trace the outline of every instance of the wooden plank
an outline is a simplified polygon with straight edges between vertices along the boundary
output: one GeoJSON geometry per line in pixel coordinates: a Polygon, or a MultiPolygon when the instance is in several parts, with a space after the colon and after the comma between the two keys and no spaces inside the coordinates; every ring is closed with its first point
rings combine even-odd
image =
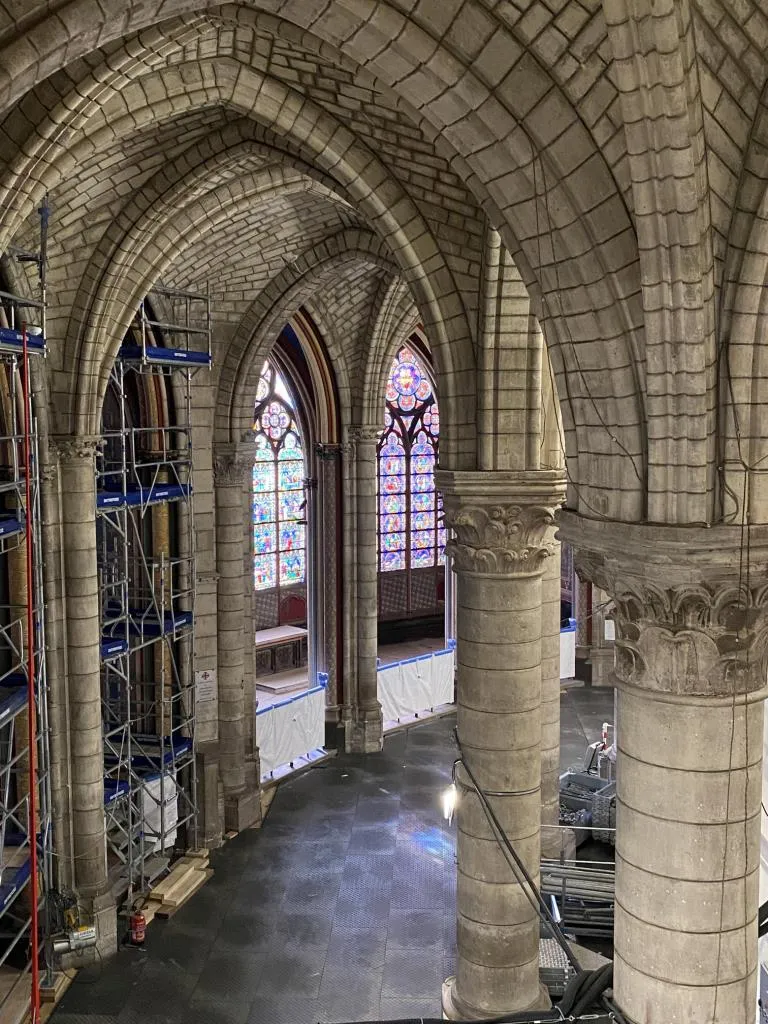
{"type": "Polygon", "coordinates": [[[200,862],[196,859],[183,857],[172,868],[168,876],[167,876],[151,890],[151,898],[159,898],[163,896],[177,885],[189,874],[198,868],[200,862]]]}
{"type": "Polygon", "coordinates": [[[3,965],[0,969],[0,1021],[4,1024],[21,1024],[28,1019],[29,1015],[31,988],[31,977],[29,973],[16,970],[3,965]]]}
{"type": "Polygon", "coordinates": [[[41,1002],[46,1003],[53,1003],[58,1002],[71,981],[66,974],[59,972],[55,972],[53,978],[53,984],[50,986],[40,985],[40,992],[41,1002]]]}
{"type": "Polygon", "coordinates": [[[199,848],[197,849],[188,849],[185,853],[185,858],[196,858],[208,862],[210,855],[210,851],[205,848],[199,848]]]}
{"type": "Polygon", "coordinates": [[[177,904],[172,905],[169,903],[164,902],[154,916],[164,920],[172,918],[177,911],[181,909],[186,903],[213,875],[213,869],[210,868],[199,872],[200,877],[195,884],[177,904]]]}
{"type": "Polygon", "coordinates": [[[148,926],[157,915],[157,911],[161,908],[162,902],[159,900],[150,899],[141,910],[145,918],[146,925],[148,926]]]}
{"type": "Polygon", "coordinates": [[[45,1024],[53,1013],[60,999],[72,983],[76,975],[77,971],[73,971],[56,975],[62,979],[61,988],[56,997],[55,1002],[47,1003],[41,1007],[41,1017],[40,1015],[41,1024],[45,1024]]]}
{"type": "Polygon", "coordinates": [[[177,906],[185,902],[191,892],[196,891],[199,886],[199,880],[198,875],[205,876],[205,872],[209,870],[207,866],[189,876],[186,877],[184,886],[179,886],[164,896],[162,903],[162,907],[171,906],[177,906]]]}

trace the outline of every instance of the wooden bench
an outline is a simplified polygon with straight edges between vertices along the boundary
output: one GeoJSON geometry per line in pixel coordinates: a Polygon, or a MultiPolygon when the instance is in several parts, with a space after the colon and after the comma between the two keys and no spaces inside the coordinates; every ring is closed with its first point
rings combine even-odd
{"type": "Polygon", "coordinates": [[[269,651],[271,655],[271,669],[274,674],[276,670],[276,653],[279,648],[292,646],[294,650],[294,663],[298,665],[300,656],[300,648],[302,641],[306,640],[308,633],[306,628],[289,625],[283,625],[255,632],[255,651],[269,651]]]}

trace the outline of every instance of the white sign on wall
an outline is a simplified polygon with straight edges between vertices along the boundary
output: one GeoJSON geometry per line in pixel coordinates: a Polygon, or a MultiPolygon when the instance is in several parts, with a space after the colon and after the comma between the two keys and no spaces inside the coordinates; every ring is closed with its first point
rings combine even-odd
{"type": "Polygon", "coordinates": [[[217,693],[216,670],[204,670],[195,672],[196,698],[197,704],[212,702],[216,701],[217,693]]]}

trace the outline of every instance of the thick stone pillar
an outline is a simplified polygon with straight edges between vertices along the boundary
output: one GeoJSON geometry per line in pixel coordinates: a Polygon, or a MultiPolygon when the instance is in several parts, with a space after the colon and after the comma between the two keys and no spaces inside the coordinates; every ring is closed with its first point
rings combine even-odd
{"type": "Polygon", "coordinates": [[[356,637],[357,641],[355,703],[351,709],[351,720],[347,729],[346,744],[348,752],[367,753],[381,750],[383,741],[382,709],[377,696],[377,640],[378,622],[377,579],[377,447],[380,429],[371,427],[350,427],[349,435],[353,450],[355,527],[355,590],[353,596],[356,608],[356,637]]]}
{"type": "Polygon", "coordinates": [[[112,952],[116,947],[116,920],[108,883],[104,803],[104,783],[100,667],[100,641],[101,635],[97,567],[95,457],[100,439],[92,437],[69,437],[56,440],[59,456],[66,607],[71,793],[73,858],[76,890],[92,914],[97,928],[98,947],[101,953],[112,952]]]}
{"type": "MultiPolygon", "coordinates": [[[[443,494],[446,522],[453,532],[450,547],[457,578],[458,733],[465,758],[534,881],[539,877],[541,808],[542,574],[551,552],[555,509],[562,498],[564,480],[561,471],[437,472],[437,487],[443,494]]],[[[539,981],[539,920],[505,858],[466,774],[459,768],[457,925],[458,957],[456,977],[445,983],[443,1009],[451,1019],[479,1019],[549,1004],[539,981]]]]}
{"type": "Polygon", "coordinates": [[[616,1002],[632,1024],[707,1022],[711,1024],[750,1024],[755,1018],[763,712],[765,689],[768,527],[749,527],[749,538],[737,525],[706,529],[624,525],[583,519],[573,513],[563,514],[560,532],[575,548],[580,574],[606,591],[615,602],[615,675],[619,689],[618,704],[615,984],[616,1002]]]}
{"type": "Polygon", "coordinates": [[[542,836],[542,856],[547,857],[558,857],[562,846],[562,834],[559,826],[560,724],[560,607],[561,585],[561,543],[553,538],[549,539],[552,553],[545,561],[542,582],[541,741],[541,813],[543,829],[542,836]]]}
{"type": "Polygon", "coordinates": [[[244,589],[243,584],[245,532],[243,491],[247,473],[253,466],[254,446],[245,442],[241,444],[220,445],[216,448],[214,459],[216,526],[216,563],[218,575],[217,607],[218,653],[219,770],[224,792],[226,829],[239,831],[255,823],[261,815],[258,788],[249,790],[247,785],[246,742],[247,731],[246,713],[254,713],[245,707],[244,589]]]}

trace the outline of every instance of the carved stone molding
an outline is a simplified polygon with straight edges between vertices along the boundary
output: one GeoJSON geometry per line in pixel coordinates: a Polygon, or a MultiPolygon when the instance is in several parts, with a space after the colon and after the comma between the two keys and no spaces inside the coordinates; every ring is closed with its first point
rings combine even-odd
{"type": "Polygon", "coordinates": [[[338,444],[318,443],[313,447],[318,458],[322,461],[327,461],[334,462],[340,459],[342,452],[342,445],[338,444]]]}
{"type": "Polygon", "coordinates": [[[616,625],[615,674],[620,683],[675,697],[728,697],[753,693],[765,688],[768,669],[768,534],[760,528],[746,548],[739,528],[717,527],[700,529],[585,522],[573,513],[563,513],[559,535],[573,545],[577,575],[607,592],[614,604],[613,617],[616,625]]]}
{"type": "Polygon", "coordinates": [[[256,447],[253,439],[235,444],[219,445],[214,449],[213,460],[213,472],[215,484],[222,486],[244,486],[247,474],[252,471],[256,456],[256,447]]]}
{"type": "Polygon", "coordinates": [[[436,483],[443,496],[446,526],[453,532],[446,548],[457,572],[499,575],[531,575],[542,572],[544,562],[555,550],[555,513],[563,493],[562,474],[550,471],[536,472],[468,472],[438,471],[436,483]]]}
{"type": "Polygon", "coordinates": [[[60,435],[51,439],[49,443],[51,447],[55,452],[60,462],[65,462],[75,460],[93,460],[105,442],[100,436],[78,435],[60,435]]]}
{"type": "Polygon", "coordinates": [[[357,425],[348,427],[348,435],[350,442],[357,445],[372,444],[377,444],[383,431],[383,426],[357,425]]]}
{"type": "Polygon", "coordinates": [[[481,506],[460,504],[456,507],[450,498],[445,499],[445,522],[455,535],[447,543],[447,550],[459,572],[512,575],[519,574],[533,574],[541,571],[545,560],[554,550],[551,528],[554,524],[554,508],[543,506],[525,506],[517,504],[481,506]]]}

